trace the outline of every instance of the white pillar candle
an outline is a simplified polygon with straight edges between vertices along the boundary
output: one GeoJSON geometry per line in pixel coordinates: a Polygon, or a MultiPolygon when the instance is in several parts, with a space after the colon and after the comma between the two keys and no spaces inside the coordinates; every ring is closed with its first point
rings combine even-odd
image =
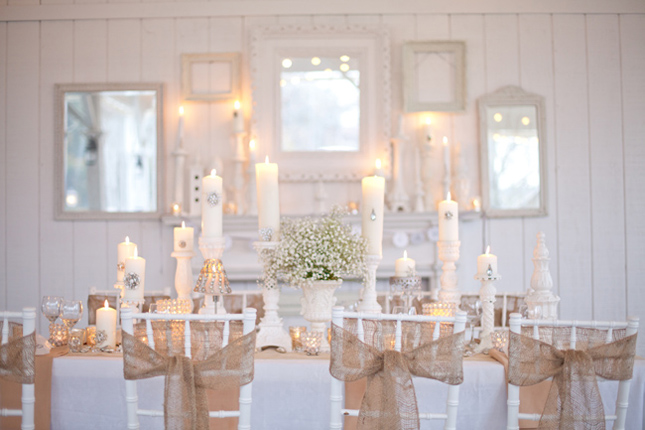
{"type": "Polygon", "coordinates": [[[362,179],[362,236],[368,240],[368,255],[382,255],[382,244],[384,211],[384,200],[385,178],[377,176],[369,176],[362,179]]]}
{"type": "Polygon", "coordinates": [[[449,179],[451,175],[451,165],[450,146],[448,142],[447,136],[443,136],[443,148],[445,175],[445,177],[449,179]]]}
{"type": "Polygon", "coordinates": [[[255,165],[256,163],[256,143],[255,139],[251,139],[249,142],[249,164],[251,165],[255,165]]]}
{"type": "Polygon", "coordinates": [[[118,267],[117,274],[117,281],[122,281],[124,274],[124,266],[126,258],[133,256],[137,245],[134,243],[129,241],[129,236],[126,236],[125,241],[118,244],[117,247],[117,263],[118,267]]]}
{"type": "Polygon", "coordinates": [[[497,256],[490,253],[490,246],[487,246],[486,253],[482,254],[477,257],[477,271],[478,275],[482,275],[483,276],[487,275],[487,271],[490,264],[492,270],[492,274],[496,276],[498,268],[497,261],[497,256]]]}
{"type": "Polygon", "coordinates": [[[415,264],[416,264],[414,259],[408,258],[407,251],[404,251],[403,257],[395,260],[395,277],[405,277],[414,276],[415,272],[415,264]]]}
{"type": "Polygon", "coordinates": [[[233,123],[234,133],[240,133],[244,132],[244,120],[243,115],[240,109],[241,106],[239,101],[236,100],[234,104],[233,123]]]}
{"type": "Polygon", "coordinates": [[[145,278],[145,270],[146,260],[138,255],[136,246],[133,257],[126,258],[125,263],[124,291],[123,298],[125,300],[143,300],[144,296],[145,278]],[[129,277],[139,279],[133,287],[128,287],[127,282],[129,277]]]}
{"type": "Polygon", "coordinates": [[[448,193],[446,200],[439,202],[438,217],[439,241],[459,241],[458,226],[458,203],[450,199],[450,193],[448,193]]]}
{"type": "Polygon", "coordinates": [[[107,299],[105,300],[103,308],[96,309],[96,330],[105,332],[108,338],[103,342],[97,345],[99,347],[105,347],[116,348],[116,331],[117,313],[115,309],[109,307],[107,299]]]}
{"type": "Polygon", "coordinates": [[[179,252],[184,251],[193,251],[194,247],[194,228],[185,226],[185,221],[182,221],[181,227],[175,227],[173,231],[174,233],[174,250],[179,252]]]}
{"type": "Polygon", "coordinates": [[[183,106],[180,106],[179,109],[178,131],[178,144],[180,144],[184,137],[184,110],[183,106]]]}
{"type": "Polygon", "coordinates": [[[202,180],[202,236],[209,238],[222,237],[223,182],[221,177],[216,175],[216,171],[214,168],[209,176],[205,176],[202,180]]]}
{"type": "Polygon", "coordinates": [[[258,207],[258,226],[260,230],[270,228],[273,230],[272,240],[275,241],[279,239],[280,225],[279,194],[278,167],[277,163],[269,163],[269,159],[267,155],[264,163],[256,163],[256,170],[257,201],[258,207]]]}

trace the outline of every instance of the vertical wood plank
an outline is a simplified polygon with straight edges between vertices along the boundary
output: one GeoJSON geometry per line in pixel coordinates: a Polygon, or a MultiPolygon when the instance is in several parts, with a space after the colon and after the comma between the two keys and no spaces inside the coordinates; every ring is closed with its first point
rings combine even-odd
{"type": "Polygon", "coordinates": [[[25,306],[34,306],[39,300],[40,269],[38,264],[40,235],[39,222],[39,181],[40,173],[38,168],[39,114],[39,48],[40,26],[38,22],[9,22],[7,26],[7,47],[6,102],[11,108],[6,110],[6,239],[7,309],[18,310],[25,306]]]}
{"type": "MultiPolygon", "coordinates": [[[[166,184],[172,185],[174,176],[173,158],[169,156],[176,146],[176,138],[178,119],[178,110],[180,94],[180,76],[175,64],[179,62],[179,57],[175,53],[174,20],[170,19],[142,20],[142,80],[148,82],[165,82],[164,95],[164,124],[165,136],[164,140],[166,167],[164,175],[159,175],[159,180],[165,180],[166,184]]],[[[143,220],[141,224],[142,247],[146,249],[147,266],[149,267],[146,277],[150,282],[151,289],[159,290],[166,286],[174,286],[174,275],[176,262],[170,255],[172,251],[172,237],[165,241],[164,233],[172,231],[172,227],[163,224],[155,220],[143,220]]],[[[159,202],[165,212],[170,203],[172,188],[166,187],[168,197],[159,202]]]]}
{"type": "MultiPolygon", "coordinates": [[[[484,19],[485,31],[485,48],[486,86],[487,92],[492,92],[506,85],[519,85],[520,81],[519,64],[519,49],[517,15],[486,15],[484,19]]],[[[517,218],[510,218],[506,219],[490,219],[488,223],[490,230],[489,244],[492,252],[498,255],[500,263],[499,268],[502,279],[499,283],[498,290],[511,292],[522,291],[524,283],[525,276],[523,263],[526,257],[523,241],[523,229],[522,220],[517,218]]]]}
{"type": "MultiPolygon", "coordinates": [[[[7,286],[6,257],[7,253],[6,236],[7,227],[6,216],[7,201],[6,178],[7,143],[6,136],[7,90],[6,85],[0,85],[0,187],[0,194],[3,196],[0,199],[0,309],[6,310],[7,300],[7,286]]],[[[7,74],[7,23],[2,22],[0,25],[0,82],[5,83],[7,74]]]]}
{"type": "Polygon", "coordinates": [[[615,269],[625,267],[625,252],[624,173],[621,113],[622,99],[620,77],[620,46],[618,20],[617,15],[586,15],[587,33],[589,92],[590,169],[593,286],[593,315],[595,319],[616,320],[625,318],[626,298],[626,276],[624,271],[615,269]]]}
{"type": "Polygon", "coordinates": [[[554,15],[553,22],[554,70],[556,119],[555,126],[557,169],[557,178],[558,236],[559,294],[562,302],[560,317],[568,319],[587,319],[592,317],[591,240],[590,174],[588,104],[585,26],[584,15],[554,15]]]}
{"type": "MultiPolygon", "coordinates": [[[[107,221],[75,221],[74,226],[74,297],[78,299],[85,299],[91,286],[95,286],[100,289],[112,288],[116,275],[108,266],[107,221]]],[[[107,82],[107,23],[104,19],[96,21],[75,21],[74,28],[74,82],[107,82]]]]}
{"type": "MultiPolygon", "coordinates": [[[[642,283],[645,278],[645,247],[642,242],[645,235],[645,188],[642,183],[645,170],[645,146],[642,139],[645,134],[645,82],[642,75],[645,68],[645,46],[642,42],[645,38],[645,15],[620,15],[621,70],[622,91],[624,167],[626,252],[626,283],[627,315],[642,315],[643,303],[645,303],[645,288],[642,283]]],[[[645,355],[645,336],[640,336],[636,354],[645,355]]]]}
{"type": "MultiPolygon", "coordinates": [[[[73,82],[73,69],[74,25],[72,21],[43,21],[41,25],[40,50],[40,125],[41,135],[39,148],[40,160],[40,194],[40,271],[47,276],[40,276],[40,295],[56,295],[70,298],[74,296],[73,221],[54,221],[54,195],[57,187],[53,180],[56,158],[54,101],[54,84],[58,83],[73,82]]],[[[40,318],[40,331],[46,333],[48,320],[40,318]]]]}
{"type": "MultiPolygon", "coordinates": [[[[539,144],[546,145],[547,180],[547,204],[548,216],[527,218],[523,219],[524,227],[524,265],[523,290],[530,288],[530,279],[534,269],[532,261],[532,252],[537,242],[536,236],[539,231],[546,233],[546,241],[550,254],[550,261],[549,266],[553,279],[557,281],[558,267],[557,238],[556,164],[555,119],[555,109],[553,87],[553,59],[551,15],[530,15],[519,16],[520,64],[521,85],[524,90],[541,95],[545,98],[546,134],[539,144]]],[[[559,285],[555,281],[554,293],[558,295],[559,285]]]]}
{"type": "MultiPolygon", "coordinates": [[[[451,15],[450,20],[450,39],[460,41],[466,41],[466,113],[454,115],[453,123],[454,127],[454,142],[461,146],[463,165],[463,173],[470,184],[470,197],[481,196],[479,168],[480,147],[478,129],[477,98],[486,93],[484,34],[484,19],[482,15],[451,15]]],[[[476,256],[483,252],[483,220],[477,220],[467,223],[461,223],[460,238],[461,236],[460,263],[458,269],[460,289],[464,291],[478,291],[481,285],[474,279],[476,256]]],[[[470,209],[461,207],[460,212],[470,209]]]]}
{"type": "Polygon", "coordinates": [[[109,81],[114,82],[131,82],[140,80],[141,62],[141,47],[140,20],[136,19],[116,19],[108,21],[108,46],[107,50],[108,62],[107,76],[109,81]]]}

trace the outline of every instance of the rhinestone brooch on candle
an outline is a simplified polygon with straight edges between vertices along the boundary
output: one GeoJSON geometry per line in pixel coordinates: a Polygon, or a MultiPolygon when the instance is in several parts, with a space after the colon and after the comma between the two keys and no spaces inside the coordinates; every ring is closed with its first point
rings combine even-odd
{"type": "Polygon", "coordinates": [[[123,283],[124,283],[125,288],[133,290],[133,289],[137,289],[140,284],[140,278],[138,274],[133,272],[128,272],[124,277],[123,283]]]}
{"type": "Polygon", "coordinates": [[[259,236],[261,241],[267,242],[271,242],[273,237],[273,229],[270,227],[266,227],[268,228],[263,228],[259,229],[259,236]]]}
{"type": "Polygon", "coordinates": [[[372,209],[370,216],[370,220],[373,221],[375,221],[377,218],[376,214],[374,209],[372,209]]]}
{"type": "Polygon", "coordinates": [[[207,197],[207,201],[209,205],[209,206],[214,207],[218,205],[220,203],[221,199],[220,195],[218,193],[214,192],[212,193],[210,193],[207,197]]]}

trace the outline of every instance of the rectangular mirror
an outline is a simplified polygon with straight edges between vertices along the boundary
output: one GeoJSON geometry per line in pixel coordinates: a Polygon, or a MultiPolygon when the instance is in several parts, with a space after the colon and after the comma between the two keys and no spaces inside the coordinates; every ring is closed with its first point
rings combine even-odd
{"type": "Polygon", "coordinates": [[[56,219],[89,219],[148,218],[160,216],[161,193],[160,174],[163,149],[161,144],[162,128],[162,84],[58,84],[56,88],[56,139],[57,143],[56,190],[56,219]]]}
{"type": "Polygon", "coordinates": [[[280,180],[286,182],[355,181],[372,172],[376,158],[389,159],[390,113],[389,38],[386,30],[377,26],[285,26],[258,27],[251,36],[250,61],[253,95],[252,136],[257,139],[258,156],[261,160],[266,155],[280,165],[280,180]]]}
{"type": "Polygon", "coordinates": [[[547,214],[546,203],[546,179],[544,131],[544,102],[541,96],[527,93],[517,87],[505,87],[498,91],[483,97],[479,100],[479,108],[482,148],[482,186],[483,208],[489,217],[542,216],[547,214]]]}

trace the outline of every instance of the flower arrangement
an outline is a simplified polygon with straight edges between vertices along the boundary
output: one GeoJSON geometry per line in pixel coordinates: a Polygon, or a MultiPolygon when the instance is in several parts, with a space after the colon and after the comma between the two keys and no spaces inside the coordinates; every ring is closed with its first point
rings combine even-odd
{"type": "Polygon", "coordinates": [[[332,212],[324,216],[315,218],[309,217],[283,220],[281,224],[281,238],[274,256],[274,271],[292,286],[299,287],[305,284],[311,285],[314,281],[325,280],[340,280],[343,276],[352,275],[364,277],[366,273],[367,240],[358,234],[352,232],[351,226],[343,223],[342,218],[348,213],[339,207],[335,207],[332,212]]]}

